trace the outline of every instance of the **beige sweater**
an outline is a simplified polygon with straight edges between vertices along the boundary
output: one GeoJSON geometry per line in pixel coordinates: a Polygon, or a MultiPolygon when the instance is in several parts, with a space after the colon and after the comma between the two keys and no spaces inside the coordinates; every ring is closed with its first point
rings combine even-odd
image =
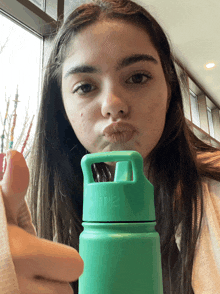
{"type": "MultiPolygon", "coordinates": [[[[0,188],[0,294],[20,294],[14,266],[13,261],[11,255],[8,237],[7,223],[4,204],[2,196],[1,185],[0,188]]],[[[19,226],[31,234],[36,235],[36,231],[32,223],[31,218],[30,212],[26,202],[23,203],[25,204],[21,207],[19,216],[18,221],[19,226]]]]}
{"type": "MultiPolygon", "coordinates": [[[[205,205],[204,210],[204,215],[201,232],[197,244],[193,268],[192,281],[192,286],[195,294],[215,294],[220,293],[220,183],[215,181],[206,179],[203,184],[205,205]]],[[[13,262],[11,256],[8,238],[7,225],[5,211],[1,192],[0,188],[0,294],[18,294],[20,293],[13,262]]],[[[32,224],[29,210],[25,202],[19,218],[19,226],[20,226],[30,233],[37,234],[32,224]]],[[[181,230],[181,226],[176,236],[177,247],[180,249],[180,239],[179,234],[181,230]]]]}

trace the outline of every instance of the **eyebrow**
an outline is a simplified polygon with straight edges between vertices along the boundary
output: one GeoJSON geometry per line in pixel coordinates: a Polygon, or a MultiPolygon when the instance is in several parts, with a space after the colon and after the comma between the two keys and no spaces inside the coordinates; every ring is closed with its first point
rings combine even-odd
{"type": "MultiPolygon", "coordinates": [[[[153,56],[146,54],[134,54],[132,55],[124,58],[120,60],[115,68],[116,71],[118,71],[125,67],[141,61],[145,61],[154,63],[155,65],[159,63],[158,62],[153,56]]],[[[101,71],[95,67],[87,65],[78,65],[80,66],[73,67],[68,70],[64,77],[64,79],[68,78],[71,75],[81,73],[101,73],[101,71]]]]}

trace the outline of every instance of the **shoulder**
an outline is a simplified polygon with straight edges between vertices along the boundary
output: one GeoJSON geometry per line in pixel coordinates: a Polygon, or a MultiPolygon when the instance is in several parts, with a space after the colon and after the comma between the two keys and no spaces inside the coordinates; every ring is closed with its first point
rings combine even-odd
{"type": "Polygon", "coordinates": [[[199,152],[197,153],[196,162],[197,168],[200,175],[200,176],[205,177],[218,181],[220,181],[220,150],[216,150],[212,152],[199,152]]]}
{"type": "Polygon", "coordinates": [[[215,164],[220,167],[220,150],[216,149],[216,151],[212,152],[198,152],[197,155],[197,161],[200,162],[207,163],[211,163],[215,164]]]}
{"type": "Polygon", "coordinates": [[[206,190],[211,194],[213,194],[213,196],[217,196],[220,200],[220,181],[205,177],[204,177],[202,181],[203,188],[204,187],[206,187],[206,190]]]}

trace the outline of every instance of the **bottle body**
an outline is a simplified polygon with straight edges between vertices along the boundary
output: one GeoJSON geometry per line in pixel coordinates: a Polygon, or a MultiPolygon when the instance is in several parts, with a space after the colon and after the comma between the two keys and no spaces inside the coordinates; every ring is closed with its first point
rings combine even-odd
{"type": "Polygon", "coordinates": [[[147,222],[107,223],[83,222],[84,231],[81,234],[79,240],[79,251],[80,255],[84,261],[84,271],[79,280],[79,294],[120,294],[124,293],[129,294],[163,294],[160,242],[159,234],[155,230],[156,222],[147,222]]]}

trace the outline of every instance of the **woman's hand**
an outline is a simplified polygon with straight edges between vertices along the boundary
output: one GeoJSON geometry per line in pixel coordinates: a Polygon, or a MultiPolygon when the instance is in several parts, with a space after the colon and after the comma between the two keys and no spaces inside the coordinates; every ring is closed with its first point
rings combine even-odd
{"type": "Polygon", "coordinates": [[[72,294],[73,291],[69,283],[78,279],[83,270],[83,263],[80,256],[76,250],[68,246],[43,239],[38,238],[28,233],[22,229],[14,225],[8,225],[8,230],[10,247],[20,290],[22,294],[50,294],[55,293],[64,294],[72,294]]]}
{"type": "Polygon", "coordinates": [[[7,167],[1,184],[3,197],[8,225],[8,232],[10,248],[13,261],[21,294],[31,294],[70,293],[74,292],[68,283],[77,280],[82,273],[83,269],[83,262],[78,252],[74,249],[68,246],[43,239],[30,234],[18,226],[19,222],[19,209],[23,207],[25,202],[24,198],[29,182],[29,170],[23,157],[18,151],[10,151],[7,158],[7,167]]]}

